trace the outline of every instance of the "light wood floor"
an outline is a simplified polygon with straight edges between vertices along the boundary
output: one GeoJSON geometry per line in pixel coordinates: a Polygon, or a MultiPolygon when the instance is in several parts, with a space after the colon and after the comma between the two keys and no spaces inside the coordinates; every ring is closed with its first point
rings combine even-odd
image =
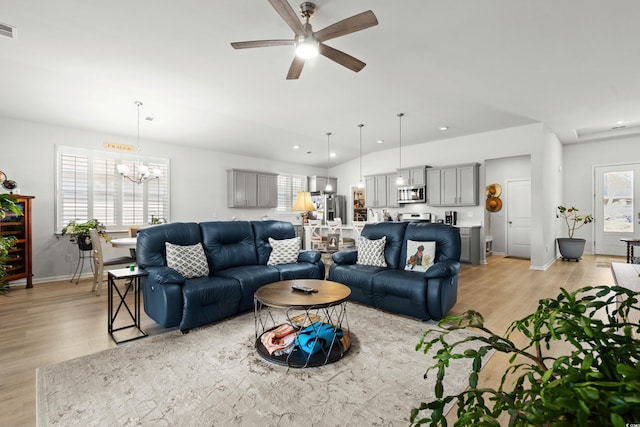
{"type": "MultiPolygon", "coordinates": [[[[67,281],[37,284],[31,289],[13,287],[7,297],[0,296],[0,426],[34,426],[36,421],[35,369],[116,346],[107,333],[107,293],[105,289],[99,297],[91,293],[91,280],[85,279],[76,285],[67,281]]],[[[557,295],[561,287],[571,290],[588,285],[608,285],[613,283],[608,261],[625,262],[623,258],[585,256],[581,263],[556,261],[546,272],[529,270],[529,261],[490,255],[487,265],[471,266],[463,265],[460,275],[458,301],[451,314],[459,314],[470,308],[482,313],[489,328],[502,333],[512,321],[535,310],[538,299],[557,295]]],[[[496,354],[482,371],[484,381],[491,383],[498,382],[506,359],[496,354]]],[[[142,327],[152,334],[162,333],[162,329],[143,314],[142,327]]]]}

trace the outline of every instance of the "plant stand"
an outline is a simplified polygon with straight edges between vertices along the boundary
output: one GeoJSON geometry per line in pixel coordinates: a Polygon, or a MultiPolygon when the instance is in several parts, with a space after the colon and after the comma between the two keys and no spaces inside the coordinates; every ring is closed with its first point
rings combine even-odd
{"type": "Polygon", "coordinates": [[[77,245],[79,253],[78,264],[77,262],[76,268],[72,277],[71,282],[75,281],[77,285],[82,274],[84,267],[85,259],[88,259],[92,273],[93,271],[93,255],[92,248],[91,244],[86,245],[86,244],[81,245],[78,240],[77,245]]]}

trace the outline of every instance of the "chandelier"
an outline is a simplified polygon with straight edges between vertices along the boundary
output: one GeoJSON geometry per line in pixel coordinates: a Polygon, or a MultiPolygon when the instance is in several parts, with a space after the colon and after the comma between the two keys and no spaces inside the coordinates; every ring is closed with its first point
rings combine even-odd
{"type": "MultiPolygon", "coordinates": [[[[141,160],[136,172],[134,166],[134,175],[129,174],[130,171],[128,166],[123,163],[117,165],[117,170],[123,178],[125,178],[134,183],[139,184],[159,178],[161,176],[161,172],[159,168],[155,168],[150,171],[148,166],[144,165],[141,160]]],[[[137,108],[137,140],[138,144],[137,151],[139,157],[141,152],[140,139],[140,108],[143,104],[139,101],[135,101],[137,108]]]]}

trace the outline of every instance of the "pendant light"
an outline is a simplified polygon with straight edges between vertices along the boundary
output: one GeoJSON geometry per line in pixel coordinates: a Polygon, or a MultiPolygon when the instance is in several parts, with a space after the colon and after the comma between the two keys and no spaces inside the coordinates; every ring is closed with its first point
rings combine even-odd
{"type": "Polygon", "coordinates": [[[402,118],[404,115],[404,113],[398,113],[397,116],[399,119],[399,164],[398,175],[396,181],[396,185],[401,186],[399,185],[404,185],[404,181],[403,179],[401,170],[402,166],[402,118]]]}
{"type": "Polygon", "coordinates": [[[135,101],[135,105],[137,106],[137,141],[138,145],[137,149],[139,161],[138,171],[132,175],[129,175],[129,168],[123,163],[117,165],[117,170],[121,176],[138,185],[151,180],[157,179],[161,176],[161,172],[159,168],[154,168],[151,172],[147,165],[142,164],[141,155],[140,132],[140,108],[143,104],[139,101],[135,101]]]}
{"type": "Polygon", "coordinates": [[[329,176],[330,156],[330,136],[332,135],[331,131],[326,133],[328,142],[327,164],[327,183],[325,189],[326,192],[332,192],[333,188],[331,184],[329,176]]]}
{"type": "Polygon", "coordinates": [[[360,136],[359,141],[359,181],[357,187],[361,189],[364,188],[364,184],[362,172],[362,128],[365,124],[358,124],[360,136]]]}

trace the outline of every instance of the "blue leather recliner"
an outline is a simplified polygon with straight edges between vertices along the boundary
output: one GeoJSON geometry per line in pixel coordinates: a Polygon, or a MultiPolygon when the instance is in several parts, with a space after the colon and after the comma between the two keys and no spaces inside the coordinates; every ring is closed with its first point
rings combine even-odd
{"type": "Polygon", "coordinates": [[[329,270],[328,279],[347,285],[351,290],[351,300],[359,302],[385,310],[426,320],[443,318],[455,304],[457,299],[458,275],[460,266],[461,242],[459,229],[445,224],[394,222],[384,222],[375,224],[366,224],[360,235],[372,240],[376,240],[386,236],[386,243],[384,251],[387,267],[379,267],[357,264],[357,251],[345,251],[332,254],[333,262],[329,270]],[[420,241],[434,241],[436,247],[434,263],[426,272],[405,271],[407,257],[407,240],[420,241]]]}
{"type": "Polygon", "coordinates": [[[282,221],[213,221],[198,223],[171,223],[140,229],[137,236],[136,255],[138,265],[149,273],[142,280],[142,287],[145,313],[162,326],[168,328],[177,326],[183,331],[214,322],[253,308],[255,291],[263,285],[277,281],[302,278],[309,279],[324,279],[325,268],[318,251],[301,251],[295,264],[267,265],[271,249],[268,239],[282,240],[296,237],[292,223],[282,221]],[[202,243],[209,267],[209,276],[187,279],[175,270],[167,266],[165,242],[180,245],[192,245],[202,243]]]}

